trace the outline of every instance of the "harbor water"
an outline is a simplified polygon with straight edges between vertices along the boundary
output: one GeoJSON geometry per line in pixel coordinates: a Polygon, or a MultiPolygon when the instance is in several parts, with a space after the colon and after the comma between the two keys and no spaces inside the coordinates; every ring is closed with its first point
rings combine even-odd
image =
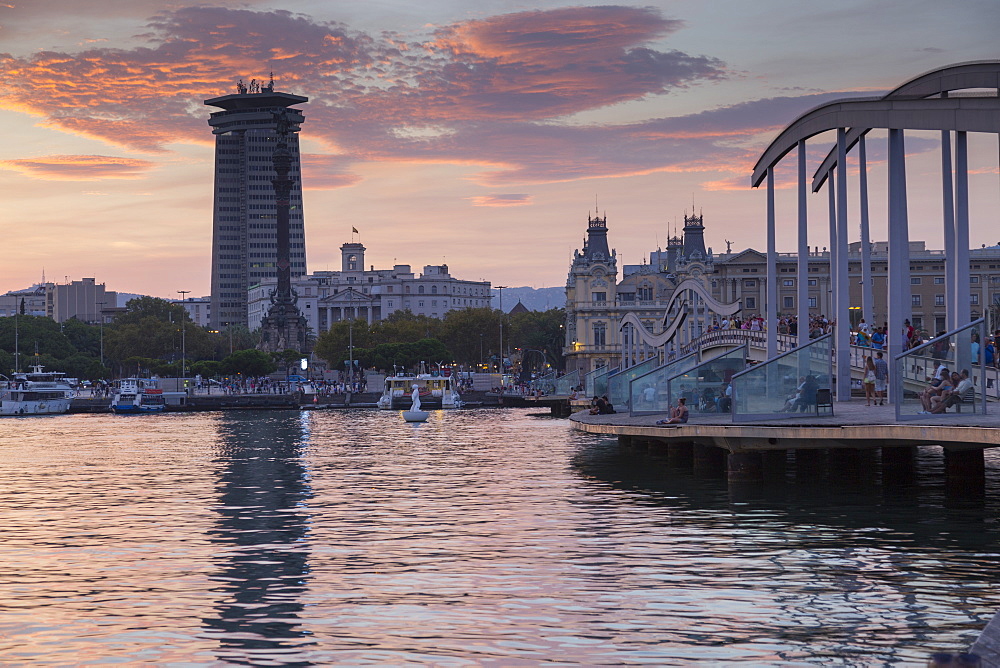
{"type": "Polygon", "coordinates": [[[887,486],[873,469],[860,479],[793,469],[755,494],[732,497],[724,479],[701,478],[668,464],[663,453],[621,449],[616,440],[576,433],[569,423],[517,409],[435,411],[425,424],[405,424],[397,411],[242,411],[141,416],[77,415],[4,419],[0,436],[0,565],[0,665],[426,665],[637,664],[874,665],[923,663],[932,651],[965,649],[1000,605],[996,578],[1000,553],[1000,461],[987,453],[987,490],[982,498],[955,499],[945,493],[940,451],[922,448],[914,479],[887,486]]]}

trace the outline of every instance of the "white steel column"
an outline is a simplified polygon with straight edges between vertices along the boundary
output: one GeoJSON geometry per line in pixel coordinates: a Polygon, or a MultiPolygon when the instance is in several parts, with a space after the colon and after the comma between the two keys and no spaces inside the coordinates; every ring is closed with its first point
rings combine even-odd
{"type": "Polygon", "coordinates": [[[954,191],[952,169],[951,132],[945,129],[941,134],[942,190],[944,244],[945,256],[945,278],[946,330],[950,331],[956,328],[958,320],[957,315],[958,296],[957,287],[955,245],[955,218],[954,191]]]}
{"type": "Polygon", "coordinates": [[[830,319],[835,319],[838,308],[838,294],[837,290],[839,266],[838,257],[836,222],[837,218],[836,203],[836,178],[832,169],[827,176],[829,227],[829,241],[830,239],[828,298],[829,306],[825,314],[830,319]]]}
{"type": "Polygon", "coordinates": [[[837,235],[838,257],[838,281],[835,289],[838,294],[835,335],[836,345],[837,401],[849,401],[851,396],[850,353],[850,335],[851,331],[850,312],[849,254],[848,248],[847,195],[846,134],[845,128],[837,128],[838,173],[837,188],[837,235]]]}
{"type": "Polygon", "coordinates": [[[859,139],[859,197],[861,232],[862,291],[862,316],[872,328],[876,326],[873,309],[873,286],[871,262],[871,249],[869,211],[866,147],[865,134],[862,134],[859,139]]]}
{"type": "Polygon", "coordinates": [[[766,355],[767,359],[773,359],[777,354],[777,290],[775,209],[774,194],[774,176],[772,167],[767,170],[767,224],[766,297],[766,355]]]}
{"type": "MultiPolygon", "coordinates": [[[[890,363],[895,356],[903,352],[903,322],[910,317],[911,300],[907,205],[906,194],[905,152],[903,131],[899,129],[889,129],[889,182],[889,247],[888,280],[889,295],[888,304],[889,322],[887,336],[887,351],[890,363]]],[[[891,388],[902,387],[901,379],[893,379],[896,368],[890,367],[891,388]]],[[[889,397],[894,404],[902,399],[893,392],[889,397]]]]}
{"type": "Polygon", "coordinates": [[[798,241],[797,318],[798,346],[808,341],[810,313],[808,304],[809,258],[808,231],[807,194],[806,141],[801,139],[798,143],[798,241]]]}
{"type": "Polygon", "coordinates": [[[955,141],[955,264],[955,301],[956,328],[971,322],[970,294],[971,290],[970,274],[969,229],[969,193],[967,147],[967,132],[956,132],[955,141]]]}

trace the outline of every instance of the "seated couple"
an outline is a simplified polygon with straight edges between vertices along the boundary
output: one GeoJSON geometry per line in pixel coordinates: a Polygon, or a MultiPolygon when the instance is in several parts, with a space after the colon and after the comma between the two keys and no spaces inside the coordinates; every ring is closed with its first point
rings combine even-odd
{"type": "Polygon", "coordinates": [[[689,410],[686,404],[686,397],[679,397],[677,406],[671,409],[670,418],[665,420],[660,420],[656,422],[657,425],[678,424],[687,423],[688,420],[689,410]]]}
{"type": "Polygon", "coordinates": [[[919,396],[923,409],[919,414],[938,414],[943,413],[950,407],[962,402],[974,387],[973,381],[969,378],[969,370],[963,370],[961,374],[952,372],[950,378],[946,380],[943,377],[940,383],[926,388],[919,396]]]}

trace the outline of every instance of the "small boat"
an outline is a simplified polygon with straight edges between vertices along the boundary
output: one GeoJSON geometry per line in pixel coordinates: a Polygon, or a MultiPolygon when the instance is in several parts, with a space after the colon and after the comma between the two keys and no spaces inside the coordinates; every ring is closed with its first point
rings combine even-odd
{"type": "Polygon", "coordinates": [[[152,379],[134,378],[129,378],[118,381],[118,386],[111,402],[111,409],[114,413],[125,414],[134,414],[157,413],[164,411],[165,407],[165,400],[162,389],[157,386],[157,381],[152,379]]]}
{"type": "Polygon", "coordinates": [[[9,416],[62,414],[68,412],[75,390],[64,378],[65,374],[58,372],[44,372],[42,365],[34,365],[31,372],[15,375],[14,388],[5,391],[0,399],[0,415],[9,416]]]}
{"type": "Polygon", "coordinates": [[[378,408],[396,410],[410,408],[412,401],[411,396],[412,386],[417,385],[421,406],[432,409],[448,409],[462,407],[461,396],[456,390],[455,379],[449,376],[442,376],[427,374],[401,375],[386,377],[383,394],[378,401],[378,408]]]}

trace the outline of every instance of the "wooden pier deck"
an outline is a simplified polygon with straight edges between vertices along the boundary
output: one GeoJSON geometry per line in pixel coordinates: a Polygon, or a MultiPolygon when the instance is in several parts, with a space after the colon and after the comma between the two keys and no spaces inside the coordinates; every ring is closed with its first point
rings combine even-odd
{"type": "Polygon", "coordinates": [[[659,426],[654,423],[663,415],[629,417],[627,413],[607,415],[591,415],[586,411],[579,411],[570,416],[577,429],[590,433],[712,445],[734,452],[792,449],[873,448],[889,446],[937,445],[959,448],[977,449],[1000,446],[1000,406],[991,405],[992,412],[985,415],[969,413],[922,416],[918,419],[896,422],[894,406],[869,406],[856,401],[834,403],[834,415],[791,414],[786,418],[734,424],[728,415],[691,413],[688,424],[673,426],[659,426]]]}

